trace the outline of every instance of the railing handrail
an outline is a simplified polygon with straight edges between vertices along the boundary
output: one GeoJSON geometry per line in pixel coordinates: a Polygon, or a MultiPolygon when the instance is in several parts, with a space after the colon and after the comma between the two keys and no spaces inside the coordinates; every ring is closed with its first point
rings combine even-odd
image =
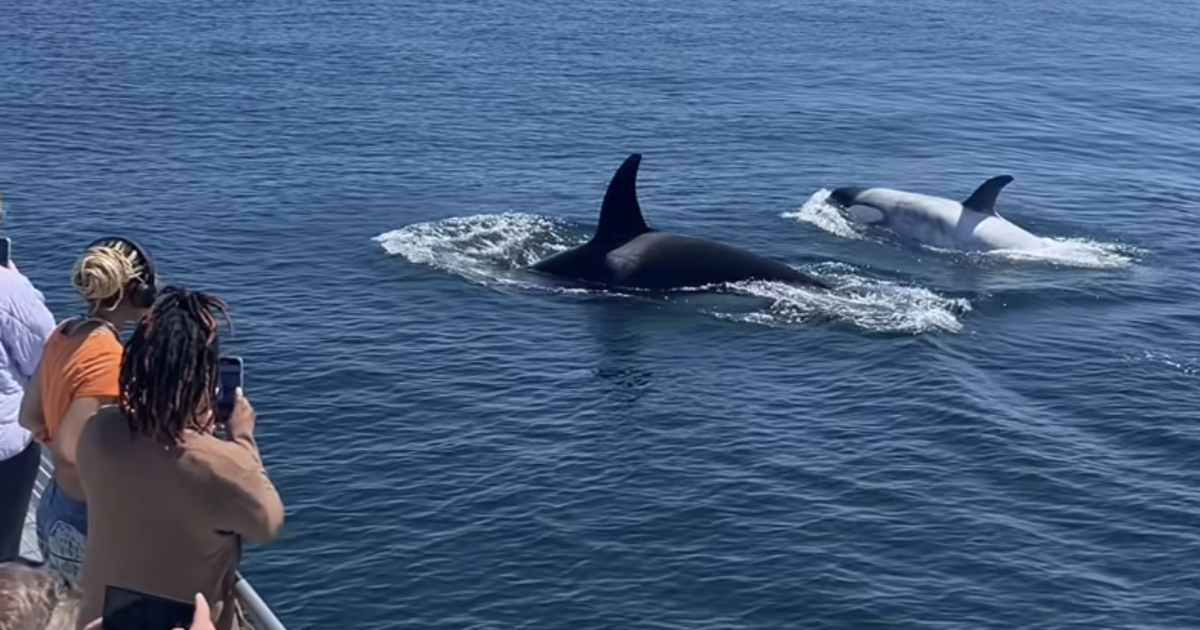
{"type": "Polygon", "coordinates": [[[235,586],[237,599],[247,614],[251,617],[250,621],[255,630],[287,630],[266,603],[244,577],[238,571],[235,586]]]}

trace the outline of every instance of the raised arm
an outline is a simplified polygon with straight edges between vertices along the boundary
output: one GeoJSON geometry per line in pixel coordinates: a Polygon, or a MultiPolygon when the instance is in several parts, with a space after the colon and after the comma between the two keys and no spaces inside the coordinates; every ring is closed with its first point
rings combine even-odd
{"type": "Polygon", "coordinates": [[[239,389],[234,410],[228,425],[230,441],[212,441],[212,478],[216,481],[208,493],[209,511],[216,519],[215,530],[235,532],[252,543],[264,543],[273,540],[282,528],[284,520],[284,510],[280,496],[265,471],[253,434],[255,413],[239,389]]]}
{"type": "Polygon", "coordinates": [[[210,512],[216,518],[215,529],[219,531],[233,531],[251,543],[266,543],[276,538],[284,523],[284,511],[280,496],[267,475],[256,450],[240,442],[221,442],[217,446],[221,451],[213,471],[217,483],[210,493],[210,512]]]}

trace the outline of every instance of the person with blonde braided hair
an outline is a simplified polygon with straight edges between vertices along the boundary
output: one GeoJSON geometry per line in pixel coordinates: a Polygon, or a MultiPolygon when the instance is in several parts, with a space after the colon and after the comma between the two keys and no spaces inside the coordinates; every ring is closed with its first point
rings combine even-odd
{"type": "Polygon", "coordinates": [[[43,349],[42,356],[21,407],[20,422],[51,455],[54,463],[54,476],[42,495],[37,510],[37,537],[46,566],[72,584],[78,583],[88,528],[86,502],[76,465],[77,441],[87,421],[103,406],[117,402],[120,393],[119,378],[123,349],[120,334],[122,328],[138,320],[153,303],[157,290],[157,275],[147,252],[132,240],[109,236],[91,243],[73,269],[72,284],[86,304],[86,315],[66,320],[53,330],[43,349]]]}

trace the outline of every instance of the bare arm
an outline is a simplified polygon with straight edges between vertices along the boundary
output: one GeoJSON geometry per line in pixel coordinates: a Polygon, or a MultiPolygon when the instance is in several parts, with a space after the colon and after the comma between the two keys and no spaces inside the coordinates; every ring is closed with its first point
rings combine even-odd
{"type": "Polygon", "coordinates": [[[74,399],[68,408],[56,435],[50,444],[56,465],[75,466],[78,441],[87,420],[93,416],[103,405],[113,403],[116,399],[112,397],[84,397],[74,399]]]}
{"type": "Polygon", "coordinates": [[[64,464],[73,468],[76,464],[76,449],[85,424],[102,406],[116,402],[119,391],[119,373],[123,348],[113,335],[106,333],[96,334],[88,332],[89,337],[80,345],[75,358],[67,364],[63,376],[70,385],[73,397],[51,438],[50,444],[56,465],[64,464]]]}
{"type": "Polygon", "coordinates": [[[24,392],[19,413],[19,424],[33,435],[40,442],[45,442],[47,438],[46,431],[46,425],[42,401],[40,381],[36,372],[24,392]]]}

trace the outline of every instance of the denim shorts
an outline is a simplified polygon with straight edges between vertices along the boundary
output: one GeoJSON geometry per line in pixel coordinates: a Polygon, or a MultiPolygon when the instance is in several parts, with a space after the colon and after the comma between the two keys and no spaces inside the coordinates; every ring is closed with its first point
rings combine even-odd
{"type": "Polygon", "coordinates": [[[61,490],[55,481],[51,480],[42,495],[36,512],[38,542],[44,561],[44,567],[57,573],[72,585],[79,585],[81,567],[86,546],[87,524],[86,504],[72,499],[61,490]]]}

